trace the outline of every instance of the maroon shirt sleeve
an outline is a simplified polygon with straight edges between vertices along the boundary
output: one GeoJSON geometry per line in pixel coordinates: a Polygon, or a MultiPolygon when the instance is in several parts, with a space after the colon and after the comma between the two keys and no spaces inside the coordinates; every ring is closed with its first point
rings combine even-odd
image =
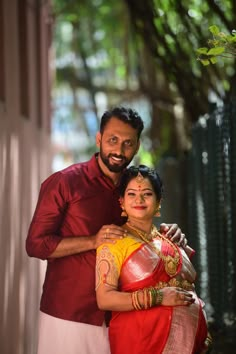
{"type": "Polygon", "coordinates": [[[64,213],[66,209],[67,205],[66,199],[65,176],[59,172],[52,175],[42,184],[36,208],[29,230],[26,241],[26,250],[29,256],[43,259],[47,259],[56,248],[62,238],[59,233],[60,226],[64,218],[64,213]]]}

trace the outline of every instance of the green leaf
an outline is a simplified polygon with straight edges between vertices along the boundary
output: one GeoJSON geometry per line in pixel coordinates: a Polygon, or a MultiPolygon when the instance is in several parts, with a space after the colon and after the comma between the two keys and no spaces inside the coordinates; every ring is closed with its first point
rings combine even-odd
{"type": "Polygon", "coordinates": [[[212,57],[211,59],[210,57],[210,62],[213,64],[217,63],[217,58],[216,57],[212,57]]]}
{"type": "Polygon", "coordinates": [[[205,66],[206,66],[210,64],[210,61],[205,59],[200,59],[201,63],[205,66]]]}
{"type": "Polygon", "coordinates": [[[231,41],[233,38],[230,34],[226,36],[225,38],[228,42],[232,42],[231,41]]]}
{"type": "Polygon", "coordinates": [[[236,42],[236,35],[235,35],[230,36],[229,34],[229,39],[227,36],[227,39],[229,43],[232,43],[236,42]]]}
{"type": "Polygon", "coordinates": [[[200,48],[199,47],[196,51],[197,53],[202,54],[207,54],[208,50],[208,48],[204,47],[200,48]]]}
{"type": "Polygon", "coordinates": [[[207,55],[218,55],[222,54],[225,50],[225,48],[223,47],[214,47],[216,48],[211,48],[207,53],[207,55]]]}
{"type": "Polygon", "coordinates": [[[220,46],[221,42],[220,40],[215,39],[211,40],[213,39],[209,39],[208,42],[209,46],[211,47],[215,47],[220,46]]]}
{"type": "Polygon", "coordinates": [[[218,35],[220,31],[218,27],[215,25],[213,25],[209,27],[210,32],[214,35],[218,35]]]}

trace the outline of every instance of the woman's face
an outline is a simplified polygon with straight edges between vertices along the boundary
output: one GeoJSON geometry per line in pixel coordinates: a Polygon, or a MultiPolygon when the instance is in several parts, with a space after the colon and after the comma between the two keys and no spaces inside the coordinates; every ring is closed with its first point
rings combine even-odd
{"type": "Polygon", "coordinates": [[[139,181],[138,182],[138,178],[133,178],[128,184],[123,198],[121,198],[121,203],[125,210],[129,218],[142,219],[149,219],[153,217],[159,205],[155,193],[151,184],[148,178],[144,178],[139,181]]]}

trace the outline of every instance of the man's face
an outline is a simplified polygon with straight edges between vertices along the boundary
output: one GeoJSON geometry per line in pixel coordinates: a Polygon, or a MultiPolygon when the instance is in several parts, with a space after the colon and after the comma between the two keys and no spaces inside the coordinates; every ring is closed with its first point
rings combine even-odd
{"type": "Polygon", "coordinates": [[[133,128],[128,124],[125,123],[114,117],[109,121],[105,127],[103,134],[97,133],[96,141],[97,145],[100,149],[100,157],[102,162],[105,166],[110,172],[119,173],[123,171],[125,167],[129,165],[134,156],[137,152],[139,148],[139,143],[137,135],[137,130],[133,128]]]}

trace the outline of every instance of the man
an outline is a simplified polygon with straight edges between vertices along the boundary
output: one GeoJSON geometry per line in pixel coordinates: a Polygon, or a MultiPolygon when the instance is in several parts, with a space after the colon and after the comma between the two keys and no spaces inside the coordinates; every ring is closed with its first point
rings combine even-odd
{"type": "MultiPolygon", "coordinates": [[[[117,107],[102,116],[100,130],[96,136],[96,144],[100,151],[93,156],[89,161],[73,165],[61,171],[55,173],[43,182],[34,216],[32,220],[26,242],[26,249],[29,256],[47,260],[47,267],[40,307],[39,341],[38,354],[91,354],[99,352],[104,354],[109,353],[109,345],[103,312],[98,309],[96,301],[95,286],[95,268],[96,248],[104,242],[112,243],[118,238],[123,237],[123,229],[116,225],[122,225],[125,219],[121,217],[121,209],[119,204],[117,187],[121,173],[129,164],[138,151],[140,143],[140,135],[143,129],[143,121],[136,111],[122,107],[117,107]]],[[[163,225],[161,229],[182,243],[183,237],[180,229],[175,225],[163,225]]]]}

